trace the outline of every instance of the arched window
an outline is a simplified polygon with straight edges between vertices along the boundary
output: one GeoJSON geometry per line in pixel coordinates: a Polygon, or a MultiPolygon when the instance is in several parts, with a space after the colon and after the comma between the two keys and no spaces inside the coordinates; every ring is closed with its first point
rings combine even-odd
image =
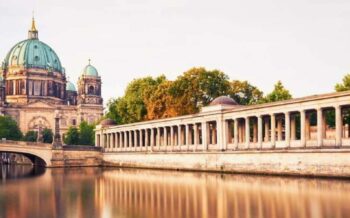
{"type": "Polygon", "coordinates": [[[88,94],[94,94],[95,88],[94,90],[94,86],[89,86],[88,90],[88,94]]]}

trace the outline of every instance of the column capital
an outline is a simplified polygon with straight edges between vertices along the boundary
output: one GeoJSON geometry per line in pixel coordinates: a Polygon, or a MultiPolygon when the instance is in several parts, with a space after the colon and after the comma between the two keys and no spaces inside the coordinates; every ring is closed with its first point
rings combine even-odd
{"type": "Polygon", "coordinates": [[[291,113],[291,111],[288,111],[283,113],[286,115],[290,115],[291,113]]]}

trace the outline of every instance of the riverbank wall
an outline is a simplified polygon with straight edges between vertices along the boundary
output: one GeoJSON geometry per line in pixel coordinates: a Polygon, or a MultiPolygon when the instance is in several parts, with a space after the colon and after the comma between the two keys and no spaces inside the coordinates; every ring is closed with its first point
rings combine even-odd
{"type": "Polygon", "coordinates": [[[300,149],[290,150],[249,151],[203,152],[190,152],[184,153],[168,152],[133,152],[103,153],[103,166],[110,166],[134,168],[160,169],[173,170],[198,171],[228,173],[244,173],[255,174],[278,175],[325,177],[350,178],[350,149],[300,149]]]}

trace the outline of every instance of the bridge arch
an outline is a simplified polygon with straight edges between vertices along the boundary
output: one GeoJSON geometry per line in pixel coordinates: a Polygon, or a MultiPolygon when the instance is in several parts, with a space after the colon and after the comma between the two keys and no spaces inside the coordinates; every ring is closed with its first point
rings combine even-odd
{"type": "Polygon", "coordinates": [[[51,166],[52,152],[52,148],[46,145],[42,146],[42,145],[38,146],[32,145],[23,144],[22,142],[16,143],[10,142],[12,143],[0,143],[0,152],[19,154],[23,155],[27,157],[32,161],[34,165],[47,166],[51,166]]]}

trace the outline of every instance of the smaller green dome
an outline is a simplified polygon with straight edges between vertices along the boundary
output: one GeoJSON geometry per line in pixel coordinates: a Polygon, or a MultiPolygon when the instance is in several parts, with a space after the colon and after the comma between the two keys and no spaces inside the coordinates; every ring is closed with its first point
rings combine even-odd
{"type": "Polygon", "coordinates": [[[76,93],[76,89],[73,83],[69,81],[67,81],[66,87],[66,91],[75,91],[76,93]]]}
{"type": "Polygon", "coordinates": [[[96,68],[90,64],[90,60],[89,58],[89,63],[83,70],[82,75],[91,76],[98,77],[98,72],[96,68]]]}

